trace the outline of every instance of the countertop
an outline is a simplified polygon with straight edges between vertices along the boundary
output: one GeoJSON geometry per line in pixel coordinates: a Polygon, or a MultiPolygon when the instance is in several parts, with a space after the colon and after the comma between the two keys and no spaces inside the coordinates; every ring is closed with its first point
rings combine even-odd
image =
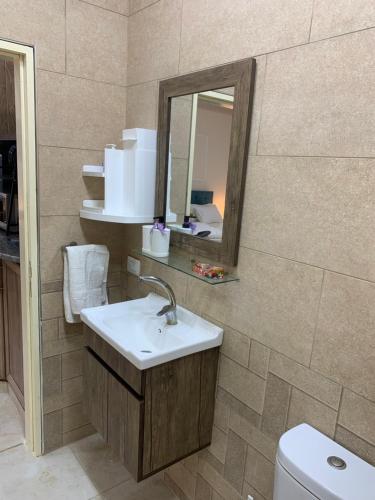
{"type": "Polygon", "coordinates": [[[19,242],[18,235],[14,234],[6,235],[5,231],[0,230],[0,259],[10,261],[15,263],[19,263],[20,259],[19,242]]]}

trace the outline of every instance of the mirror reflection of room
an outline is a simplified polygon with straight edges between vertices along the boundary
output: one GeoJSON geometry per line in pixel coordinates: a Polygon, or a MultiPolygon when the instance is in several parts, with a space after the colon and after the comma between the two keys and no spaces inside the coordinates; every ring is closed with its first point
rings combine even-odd
{"type": "Polygon", "coordinates": [[[217,242],[222,240],[223,223],[225,208],[225,200],[234,98],[234,87],[172,98],[171,106],[170,151],[169,168],[170,174],[170,201],[171,213],[167,219],[175,222],[169,225],[173,229],[182,231],[217,242]]]}

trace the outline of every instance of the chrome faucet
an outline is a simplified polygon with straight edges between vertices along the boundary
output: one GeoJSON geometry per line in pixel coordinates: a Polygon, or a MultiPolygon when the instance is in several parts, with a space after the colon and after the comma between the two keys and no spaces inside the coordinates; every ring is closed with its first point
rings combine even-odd
{"type": "Polygon", "coordinates": [[[168,297],[170,303],[162,308],[157,314],[157,316],[161,316],[166,315],[168,325],[177,325],[177,317],[176,302],[175,295],[170,285],[160,278],[152,276],[139,276],[139,280],[145,282],[154,283],[158,285],[167,293],[168,297]]]}

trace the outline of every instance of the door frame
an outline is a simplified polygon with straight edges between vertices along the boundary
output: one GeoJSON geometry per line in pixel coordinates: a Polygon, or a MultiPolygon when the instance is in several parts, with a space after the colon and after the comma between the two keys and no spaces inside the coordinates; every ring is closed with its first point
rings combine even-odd
{"type": "Polygon", "coordinates": [[[17,154],[18,172],[18,190],[20,237],[20,260],[23,348],[24,376],[25,422],[25,434],[26,446],[34,455],[39,456],[42,452],[42,402],[41,379],[41,329],[39,271],[39,245],[37,183],[36,142],[35,107],[35,70],[34,47],[0,39],[0,54],[13,59],[15,71],[15,83],[17,154]]]}

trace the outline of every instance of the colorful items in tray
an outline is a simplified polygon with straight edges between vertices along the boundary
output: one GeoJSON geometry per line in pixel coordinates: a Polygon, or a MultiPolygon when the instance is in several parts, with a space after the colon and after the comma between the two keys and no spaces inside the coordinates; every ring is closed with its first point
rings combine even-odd
{"type": "Polygon", "coordinates": [[[210,279],[223,279],[224,275],[224,270],[222,267],[213,265],[207,263],[203,263],[197,262],[193,265],[193,272],[210,279]]]}

